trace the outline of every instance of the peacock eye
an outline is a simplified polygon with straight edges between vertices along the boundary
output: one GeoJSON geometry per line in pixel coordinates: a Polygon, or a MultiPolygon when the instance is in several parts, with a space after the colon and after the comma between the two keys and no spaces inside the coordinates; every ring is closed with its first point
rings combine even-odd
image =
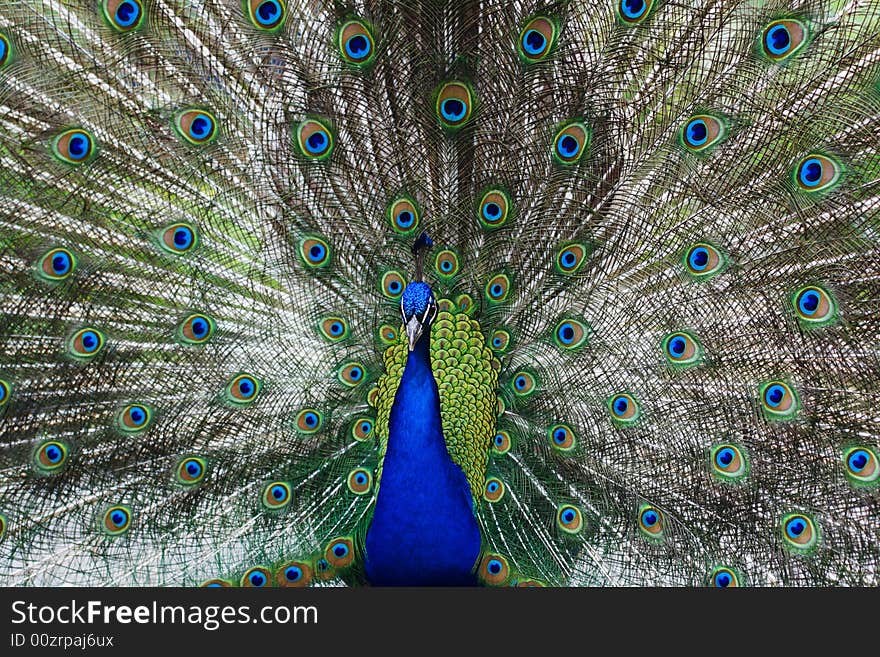
{"type": "Polygon", "coordinates": [[[142,24],[144,13],[142,2],[139,0],[103,0],[102,7],[104,18],[116,29],[121,32],[129,32],[137,29],[142,24]]]}
{"type": "Polygon", "coordinates": [[[723,567],[717,567],[712,573],[710,580],[712,587],[719,588],[733,588],[739,586],[739,578],[731,568],[723,567]]]}
{"type": "Polygon", "coordinates": [[[837,308],[835,298],[826,290],[817,286],[809,286],[801,289],[794,295],[793,305],[798,318],[806,325],[818,326],[828,324],[835,320],[837,308]]]}
{"type": "Polygon", "coordinates": [[[702,152],[719,143],[724,137],[726,133],[726,127],[721,119],[708,115],[695,115],[683,126],[681,136],[682,142],[687,149],[693,152],[702,152]]]}
{"type": "Polygon", "coordinates": [[[401,234],[410,234],[419,226],[420,212],[419,207],[413,199],[408,197],[399,197],[390,204],[387,211],[387,216],[394,231],[401,234]]]}
{"type": "Polygon", "coordinates": [[[405,288],[405,280],[402,274],[395,270],[389,270],[382,275],[380,279],[380,288],[383,294],[388,298],[395,300],[399,299],[402,295],[405,288]]]}
{"type": "Polygon", "coordinates": [[[339,30],[338,45],[344,60],[353,65],[361,67],[368,65],[372,60],[375,48],[373,37],[366,24],[359,20],[353,20],[344,24],[339,30]]]}
{"type": "Polygon", "coordinates": [[[292,498],[291,487],[287,482],[281,481],[274,481],[265,486],[261,497],[263,505],[268,509],[273,510],[278,510],[287,506],[290,502],[292,498]]]}
{"type": "Polygon", "coordinates": [[[490,303],[501,303],[507,299],[510,289],[510,278],[505,274],[497,274],[486,283],[485,290],[485,294],[490,303]]]}
{"type": "Polygon", "coordinates": [[[331,257],[331,249],[328,242],[316,236],[306,236],[301,240],[299,252],[304,263],[307,267],[314,268],[322,268],[329,264],[331,257]]]}
{"type": "Polygon", "coordinates": [[[370,439],[372,437],[373,427],[373,421],[368,418],[362,418],[355,421],[352,427],[352,434],[355,439],[361,441],[370,439]]]}
{"type": "Polygon", "coordinates": [[[268,568],[261,566],[256,566],[246,571],[242,577],[241,582],[241,587],[260,588],[270,585],[271,581],[271,576],[268,568]]]}
{"type": "Polygon", "coordinates": [[[721,480],[729,480],[727,481],[742,479],[747,474],[748,468],[748,463],[744,453],[737,445],[726,443],[722,443],[712,447],[710,451],[710,463],[712,468],[712,472],[721,480]]]}
{"type": "Polygon", "coordinates": [[[347,480],[347,485],[350,491],[357,495],[365,495],[370,491],[372,484],[372,475],[366,468],[357,468],[349,473],[347,480]]]}
{"type": "Polygon", "coordinates": [[[65,131],[55,137],[52,143],[52,151],[59,159],[66,163],[76,165],[81,164],[89,160],[94,153],[94,141],[90,133],[81,128],[74,128],[65,131]]]}
{"type": "Polygon", "coordinates": [[[575,434],[569,426],[564,424],[557,424],[550,427],[547,432],[550,443],[554,448],[564,452],[572,451],[576,444],[575,434]]]}
{"type": "Polygon", "coordinates": [[[64,248],[55,248],[43,255],[37,267],[37,271],[42,278],[48,281],[56,282],[66,279],[74,272],[76,265],[76,260],[72,252],[64,248]]]}
{"type": "Polygon", "coordinates": [[[508,218],[510,212],[511,204],[509,195],[504,191],[500,189],[491,189],[483,194],[480,203],[478,211],[478,218],[482,226],[487,229],[494,229],[503,225],[508,218]]]}
{"type": "Polygon", "coordinates": [[[331,540],[328,544],[324,553],[324,557],[331,566],[336,569],[341,569],[349,567],[354,559],[355,554],[353,540],[348,537],[342,537],[331,540]]]}
{"type": "Polygon", "coordinates": [[[537,378],[530,372],[523,370],[514,374],[511,385],[514,394],[520,397],[527,397],[536,391],[537,387],[537,378]]]}
{"type": "Polygon", "coordinates": [[[843,456],[847,476],[852,484],[872,484],[880,480],[880,466],[878,466],[878,457],[874,450],[868,447],[860,446],[847,449],[843,456]]]}
{"type": "Polygon", "coordinates": [[[172,224],[162,229],[160,236],[159,243],[162,248],[168,252],[177,255],[183,255],[193,250],[198,244],[198,239],[196,231],[194,227],[187,223],[180,222],[172,224]]]}
{"type": "Polygon", "coordinates": [[[36,448],[34,461],[37,467],[42,473],[53,473],[63,468],[68,460],[69,452],[69,448],[67,444],[63,442],[55,440],[48,440],[43,442],[36,448]]]}
{"type": "Polygon", "coordinates": [[[111,536],[117,536],[127,532],[131,525],[132,515],[130,507],[122,505],[116,505],[110,507],[104,512],[101,523],[101,527],[105,533],[111,536]]]}
{"type": "Polygon", "coordinates": [[[241,406],[252,403],[257,397],[263,384],[255,377],[249,374],[241,374],[235,375],[226,388],[226,398],[230,403],[241,406]]]}
{"type": "Polygon", "coordinates": [[[84,360],[94,358],[103,349],[106,339],[103,333],[96,329],[92,328],[83,328],[75,333],[68,341],[68,353],[75,358],[84,360]]]}
{"type": "Polygon", "coordinates": [[[333,137],[330,129],[321,122],[314,119],[310,119],[298,124],[295,131],[300,152],[304,156],[310,159],[321,160],[328,158],[333,150],[333,137]]]}
{"type": "Polygon", "coordinates": [[[459,262],[457,254],[454,251],[446,249],[438,252],[435,258],[435,269],[438,275],[442,279],[449,279],[455,276],[459,268],[459,262]]]}
{"type": "Polygon", "coordinates": [[[553,154],[557,161],[565,165],[573,164],[580,160],[587,148],[589,143],[590,133],[584,124],[580,122],[571,122],[562,127],[556,134],[553,141],[553,154]]]}
{"type": "Polygon", "coordinates": [[[804,45],[808,31],[806,25],[800,21],[793,19],[774,20],[766,26],[762,33],[761,46],[763,54],[773,62],[780,62],[790,57],[804,45]]]}
{"type": "Polygon", "coordinates": [[[296,417],[296,424],[297,430],[303,433],[309,434],[317,432],[321,428],[323,421],[323,415],[315,409],[308,408],[300,411],[296,417]]]}
{"type": "Polygon", "coordinates": [[[566,350],[573,351],[583,346],[587,340],[587,326],[578,320],[571,318],[566,318],[558,322],[553,333],[554,342],[559,347],[566,350]]]}
{"type": "Polygon", "coordinates": [[[460,82],[446,82],[440,89],[437,95],[436,112],[442,126],[452,129],[457,129],[464,125],[471,116],[473,108],[473,97],[468,86],[460,82]]]}
{"type": "Polygon", "coordinates": [[[12,58],[12,47],[9,38],[4,34],[0,33],[0,68],[1,68],[10,62],[12,58]]]}
{"type": "Polygon", "coordinates": [[[492,445],[496,453],[501,454],[505,454],[510,450],[511,444],[510,434],[506,431],[498,431],[494,437],[492,445]]]}
{"type": "Polygon", "coordinates": [[[698,340],[691,334],[684,332],[674,332],[664,338],[662,346],[665,355],[669,363],[676,367],[685,367],[696,364],[702,359],[702,348],[698,340]]]}
{"type": "Polygon", "coordinates": [[[562,531],[568,534],[576,534],[581,532],[584,526],[583,515],[582,511],[576,506],[569,504],[564,504],[557,507],[556,518],[556,523],[558,528],[562,531]]]}
{"type": "Polygon", "coordinates": [[[633,25],[642,21],[649,13],[654,0],[618,0],[617,11],[620,18],[624,23],[633,25]]]}
{"type": "Polygon", "coordinates": [[[194,145],[203,145],[212,141],[218,134],[216,118],[208,111],[200,109],[186,109],[176,115],[174,124],[177,134],[187,142],[194,145]]]}
{"type": "Polygon", "coordinates": [[[365,379],[365,370],[362,364],[355,362],[345,364],[339,369],[337,377],[340,382],[347,386],[352,387],[359,385],[365,379]]]}
{"type": "Polygon", "coordinates": [[[278,585],[286,587],[302,587],[306,586],[310,583],[312,576],[312,571],[311,567],[308,563],[301,561],[292,561],[283,565],[278,569],[275,580],[278,585]]]}
{"type": "Polygon", "coordinates": [[[688,273],[696,279],[707,279],[720,272],[724,267],[726,263],[721,253],[713,245],[706,243],[697,243],[688,249],[683,258],[684,264],[688,273]]]}
{"type": "Polygon", "coordinates": [[[491,503],[498,502],[504,496],[505,490],[503,482],[499,479],[495,477],[491,477],[486,480],[483,496],[485,500],[491,503]]]}
{"type": "Polygon", "coordinates": [[[546,17],[535,17],[527,23],[521,32],[519,40],[519,52],[526,62],[536,62],[546,58],[550,52],[557,37],[557,27],[554,21],[546,17]]]}
{"type": "Polygon", "coordinates": [[[792,417],[797,413],[799,405],[798,399],[793,389],[785,381],[772,381],[762,385],[760,391],[760,396],[762,405],[765,415],[768,419],[783,419],[792,417]]]}
{"type": "Polygon", "coordinates": [[[586,260],[588,252],[587,245],[580,243],[569,243],[561,246],[557,253],[556,262],[555,260],[557,272],[568,275],[576,273],[582,266],[586,260]]]}
{"type": "Polygon", "coordinates": [[[286,8],[283,0],[246,0],[246,5],[248,13],[248,17],[252,24],[259,29],[270,31],[276,30],[282,26],[286,15],[286,8]]]}
{"type": "Polygon", "coordinates": [[[640,411],[638,403],[634,397],[628,393],[619,393],[608,399],[608,406],[611,413],[612,420],[615,424],[622,425],[627,425],[635,423],[638,420],[640,411]]]}
{"type": "Polygon", "coordinates": [[[642,505],[639,512],[639,528],[648,536],[654,538],[659,538],[663,533],[664,529],[663,525],[664,517],[662,511],[651,505],[642,505]]]}
{"type": "Polygon", "coordinates": [[[136,433],[145,430],[150,424],[152,417],[152,413],[150,408],[143,404],[129,404],[122,409],[117,418],[117,425],[120,430],[126,433],[136,433]]]}
{"type": "Polygon", "coordinates": [[[176,478],[177,482],[185,486],[191,486],[197,484],[203,480],[207,471],[207,462],[200,457],[190,456],[180,460],[176,468],[176,478]]]}
{"type": "Polygon", "coordinates": [[[819,154],[810,154],[800,160],[795,169],[795,176],[796,182],[800,189],[810,193],[828,190],[839,181],[842,170],[841,166],[834,160],[827,156],[819,154]]]}
{"type": "Polygon", "coordinates": [[[213,334],[215,329],[215,324],[212,318],[200,313],[194,313],[185,318],[178,328],[177,336],[181,343],[192,345],[198,345],[203,344],[209,340],[213,334]]]}
{"type": "Polygon", "coordinates": [[[510,333],[504,329],[498,329],[493,332],[490,340],[491,348],[495,351],[502,353],[506,351],[510,345],[511,339],[510,333]]]}
{"type": "Polygon", "coordinates": [[[782,522],[782,531],[786,546],[791,549],[797,552],[803,552],[810,551],[814,548],[818,541],[818,533],[813,520],[804,514],[798,513],[784,515],[782,522]]]}

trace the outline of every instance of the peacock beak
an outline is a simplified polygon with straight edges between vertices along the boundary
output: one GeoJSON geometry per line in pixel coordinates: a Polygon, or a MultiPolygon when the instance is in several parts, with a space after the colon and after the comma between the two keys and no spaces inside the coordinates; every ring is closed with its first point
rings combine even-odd
{"type": "Polygon", "coordinates": [[[422,335],[423,329],[423,323],[414,315],[407,320],[405,327],[406,334],[408,339],[409,351],[413,351],[416,344],[422,335]]]}

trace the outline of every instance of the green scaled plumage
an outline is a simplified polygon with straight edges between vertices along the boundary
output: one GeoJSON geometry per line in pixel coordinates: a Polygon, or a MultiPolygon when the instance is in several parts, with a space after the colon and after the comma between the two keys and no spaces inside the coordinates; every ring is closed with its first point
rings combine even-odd
{"type": "Polygon", "coordinates": [[[0,0],[0,584],[290,586],[364,583],[364,539],[381,482],[391,406],[408,355],[399,302],[407,283],[418,279],[410,248],[424,229],[437,246],[425,257],[423,276],[441,303],[430,346],[447,450],[465,472],[484,544],[475,575],[485,585],[877,585],[880,355],[880,7],[856,0],[804,0],[794,5],[756,0],[501,2],[364,2],[124,0],[0,0]]]}

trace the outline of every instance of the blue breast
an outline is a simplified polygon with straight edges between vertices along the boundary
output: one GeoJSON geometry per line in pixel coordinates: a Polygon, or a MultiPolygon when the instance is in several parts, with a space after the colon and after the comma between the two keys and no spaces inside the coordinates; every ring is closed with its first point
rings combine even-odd
{"type": "Polygon", "coordinates": [[[439,393],[431,371],[428,345],[429,337],[425,335],[410,354],[392,406],[389,424],[389,437],[373,519],[366,537],[366,575],[372,585],[471,585],[476,584],[475,565],[480,553],[481,539],[468,483],[462,469],[450,459],[442,433],[439,393]]]}

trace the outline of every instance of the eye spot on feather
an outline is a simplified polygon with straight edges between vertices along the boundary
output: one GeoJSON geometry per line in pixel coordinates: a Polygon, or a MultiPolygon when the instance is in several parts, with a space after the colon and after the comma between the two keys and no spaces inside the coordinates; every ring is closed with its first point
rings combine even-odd
{"type": "Polygon", "coordinates": [[[644,20],[649,13],[654,0],[617,0],[617,11],[620,18],[624,24],[634,25],[644,20]]]}
{"type": "Polygon", "coordinates": [[[366,468],[357,468],[349,473],[347,480],[347,485],[350,491],[357,495],[364,495],[370,492],[372,485],[372,475],[366,468]]]}
{"type": "Polygon", "coordinates": [[[810,552],[817,546],[818,540],[818,532],[814,522],[809,516],[799,513],[792,513],[784,516],[782,520],[782,534],[786,547],[797,553],[806,553],[810,552]]]}
{"type": "Polygon", "coordinates": [[[395,199],[389,206],[387,212],[387,217],[393,230],[398,233],[404,235],[409,235],[418,228],[420,220],[420,210],[414,199],[406,196],[402,196],[395,199]]]}
{"type": "Polygon", "coordinates": [[[686,122],[682,128],[681,137],[681,142],[689,151],[697,153],[705,151],[718,144],[726,136],[726,127],[722,119],[709,115],[695,115],[686,122]]]}
{"type": "Polygon", "coordinates": [[[132,520],[132,513],[130,507],[123,505],[114,505],[107,509],[104,513],[101,520],[101,527],[105,534],[112,536],[118,536],[123,534],[130,529],[132,520]]]}
{"type": "Polygon", "coordinates": [[[11,386],[7,381],[0,379],[0,407],[2,407],[8,403],[10,399],[12,394],[12,390],[11,386]]]}
{"type": "Polygon", "coordinates": [[[846,449],[843,455],[843,462],[848,480],[855,485],[873,485],[880,481],[880,466],[878,466],[878,458],[876,452],[872,448],[865,446],[857,446],[846,449]]]}
{"type": "Polygon", "coordinates": [[[323,557],[316,559],[314,570],[315,574],[320,581],[327,581],[333,578],[336,574],[335,570],[327,559],[323,557]]]}
{"type": "Polygon", "coordinates": [[[662,512],[654,506],[645,504],[640,507],[639,514],[639,529],[647,536],[651,538],[660,538],[664,530],[664,516],[662,512]]]}
{"type": "Polygon", "coordinates": [[[669,334],[665,337],[662,344],[662,348],[665,356],[670,365],[679,368],[685,368],[698,364],[702,358],[702,348],[698,340],[691,334],[687,332],[680,331],[669,334]]]}
{"type": "Polygon", "coordinates": [[[836,300],[827,290],[818,286],[809,286],[799,289],[792,298],[792,302],[797,318],[806,326],[824,326],[833,323],[837,318],[837,307],[836,300]]]}
{"type": "Polygon", "coordinates": [[[505,491],[505,487],[502,481],[495,477],[489,477],[486,481],[484,488],[483,496],[486,501],[492,503],[498,502],[503,498],[505,491]]]}
{"type": "Polygon", "coordinates": [[[227,386],[225,392],[227,401],[235,405],[243,406],[254,402],[262,388],[262,382],[254,376],[245,373],[241,373],[233,377],[227,386]]]}
{"type": "Polygon", "coordinates": [[[509,452],[511,445],[511,440],[508,432],[503,430],[497,432],[493,439],[492,447],[496,454],[502,455],[509,452]]]}
{"type": "Polygon", "coordinates": [[[360,20],[350,20],[341,26],[338,32],[338,46],[343,59],[348,63],[358,67],[364,67],[370,64],[373,58],[375,49],[374,39],[370,30],[366,24],[360,20]]]}
{"type": "Polygon", "coordinates": [[[94,328],[88,327],[78,330],[68,341],[68,353],[73,357],[82,360],[88,360],[93,358],[99,354],[104,347],[106,340],[106,336],[100,331],[94,328]]]}
{"type": "Polygon", "coordinates": [[[331,342],[338,342],[349,336],[349,328],[348,324],[343,318],[337,317],[328,317],[321,320],[318,325],[319,331],[324,338],[331,342]]]}
{"type": "Polygon", "coordinates": [[[629,393],[623,392],[612,396],[608,401],[608,408],[610,412],[612,421],[617,425],[623,426],[632,425],[639,419],[640,413],[640,408],[638,403],[634,396],[629,393]]]}
{"type": "Polygon", "coordinates": [[[379,340],[385,345],[391,345],[397,341],[398,334],[396,329],[389,324],[382,324],[379,329],[379,340]]]}
{"type": "Polygon", "coordinates": [[[331,249],[329,243],[317,236],[306,236],[301,240],[299,252],[302,260],[305,265],[310,268],[322,268],[328,265],[331,259],[331,249]]]}
{"type": "Polygon", "coordinates": [[[189,456],[181,459],[178,463],[176,470],[176,479],[179,484],[186,486],[192,486],[201,482],[205,477],[207,470],[207,460],[196,456],[189,456]]]}
{"type": "Polygon", "coordinates": [[[8,37],[4,34],[0,32],[0,68],[1,68],[10,62],[12,58],[12,46],[8,37]]]}
{"type": "Polygon", "coordinates": [[[748,473],[748,462],[745,454],[739,446],[731,443],[722,443],[713,446],[710,451],[710,464],[713,473],[719,480],[726,481],[742,480],[748,473]]]}
{"type": "Polygon", "coordinates": [[[188,143],[194,145],[205,145],[214,140],[218,134],[218,124],[214,115],[206,110],[194,108],[188,108],[178,113],[174,120],[174,127],[178,135],[188,143]]]}
{"type": "Polygon", "coordinates": [[[129,404],[120,411],[117,417],[117,426],[123,433],[138,433],[144,431],[149,427],[152,420],[152,411],[146,404],[129,404]]]}
{"type": "Polygon", "coordinates": [[[267,484],[264,488],[261,497],[262,503],[264,507],[270,510],[279,510],[288,506],[292,499],[292,492],[289,483],[282,481],[274,481],[267,484]]]}
{"type": "Polygon", "coordinates": [[[467,314],[471,314],[475,308],[474,301],[471,295],[465,293],[460,295],[456,296],[455,301],[458,311],[467,314]]]}
{"type": "Polygon", "coordinates": [[[310,119],[299,123],[296,127],[295,132],[300,153],[306,158],[318,161],[327,159],[331,155],[334,144],[334,139],[331,130],[321,122],[315,119],[310,119]]]}
{"type": "Polygon", "coordinates": [[[473,109],[473,96],[469,87],[465,83],[453,81],[443,84],[437,93],[436,112],[442,126],[449,129],[457,129],[464,125],[470,119],[473,109]]]}
{"type": "Polygon", "coordinates": [[[795,168],[795,181],[799,188],[808,193],[814,193],[828,190],[838,182],[841,176],[842,168],[839,163],[827,156],[819,154],[810,154],[800,160],[795,168]]]}
{"type": "Polygon", "coordinates": [[[348,567],[353,563],[355,555],[353,540],[349,537],[341,537],[331,540],[328,544],[324,554],[324,557],[332,568],[340,570],[348,567]]]}
{"type": "Polygon", "coordinates": [[[247,10],[247,16],[252,25],[260,30],[269,31],[277,31],[283,26],[287,12],[284,0],[245,0],[245,6],[247,10]]]}
{"type": "Polygon", "coordinates": [[[722,566],[714,568],[710,576],[710,586],[714,588],[735,588],[740,586],[739,577],[733,569],[722,566]]]}
{"type": "Polygon", "coordinates": [[[312,568],[308,563],[301,561],[292,561],[281,566],[277,571],[275,580],[278,586],[285,587],[303,587],[308,586],[312,579],[312,568]]]}
{"type": "Polygon", "coordinates": [[[359,441],[364,441],[372,438],[374,425],[373,420],[369,418],[363,417],[356,420],[352,426],[351,432],[354,438],[359,441]]]}
{"type": "Polygon", "coordinates": [[[215,324],[213,319],[206,315],[199,313],[195,313],[186,317],[183,322],[178,326],[177,335],[178,340],[184,344],[195,346],[204,344],[212,337],[215,329],[215,324]]]}
{"type": "Polygon", "coordinates": [[[56,248],[50,250],[42,256],[37,267],[37,273],[45,280],[52,282],[62,281],[70,277],[76,269],[76,258],[70,250],[63,248],[56,248]]]}
{"type": "Polygon", "coordinates": [[[530,20],[521,31],[518,43],[520,56],[528,63],[541,61],[549,55],[556,41],[558,29],[555,21],[548,17],[538,16],[530,20]]]}
{"type": "Polygon", "coordinates": [[[553,155],[559,163],[569,165],[577,163],[585,153],[589,145],[590,133],[584,124],[580,122],[572,122],[563,126],[556,134],[553,141],[553,155]]]}
{"type": "Polygon", "coordinates": [[[800,21],[792,19],[774,20],[764,28],[761,38],[761,50],[766,57],[774,62],[780,62],[786,60],[802,48],[805,43],[808,32],[806,25],[800,21]]]}
{"type": "Polygon", "coordinates": [[[312,434],[317,432],[321,427],[323,423],[323,415],[318,411],[312,408],[308,408],[300,410],[296,417],[296,427],[299,432],[306,434],[312,434]]]}
{"type": "Polygon", "coordinates": [[[406,286],[405,280],[402,274],[395,270],[390,270],[382,274],[380,281],[380,288],[383,294],[389,299],[396,300],[401,297],[406,286]]]}
{"type": "Polygon", "coordinates": [[[64,442],[56,440],[46,440],[39,444],[34,453],[34,462],[38,470],[45,474],[50,474],[61,470],[66,465],[69,455],[69,446],[64,442]]]}
{"type": "Polygon", "coordinates": [[[183,255],[195,249],[198,244],[198,236],[194,227],[190,224],[182,222],[178,222],[165,227],[160,233],[159,245],[167,252],[176,255],[183,255]]]}
{"type": "Polygon", "coordinates": [[[576,438],[574,433],[568,425],[564,424],[555,424],[548,428],[547,434],[550,445],[556,449],[563,452],[570,452],[576,447],[576,438]]]}
{"type": "Polygon", "coordinates": [[[459,267],[459,260],[457,255],[453,250],[446,249],[438,252],[435,257],[435,270],[439,278],[446,280],[453,278],[458,273],[459,267]]]}
{"type": "Polygon", "coordinates": [[[104,17],[111,26],[120,32],[130,32],[136,30],[141,26],[144,16],[143,6],[140,0],[103,0],[102,5],[102,9],[104,17]]]}
{"type": "Polygon", "coordinates": [[[338,372],[337,378],[340,382],[349,387],[354,387],[360,384],[365,378],[366,372],[362,364],[358,362],[351,362],[342,366],[338,372]]]}
{"type": "Polygon", "coordinates": [[[512,203],[508,194],[504,191],[500,189],[491,189],[484,193],[481,199],[478,210],[478,219],[483,228],[490,230],[500,227],[506,222],[509,216],[512,203]]]}
{"type": "Polygon", "coordinates": [[[240,583],[242,587],[251,588],[261,588],[271,586],[271,578],[270,571],[267,567],[261,566],[255,566],[246,571],[242,577],[240,583]]]}
{"type": "Polygon", "coordinates": [[[233,587],[233,583],[227,580],[219,578],[214,578],[203,581],[199,586],[201,588],[229,588],[233,587]]]}
{"type": "Polygon", "coordinates": [[[684,265],[688,273],[696,279],[707,279],[720,272],[724,267],[726,263],[724,258],[720,252],[713,245],[706,243],[697,243],[688,249],[683,258],[684,265]]]}
{"type": "Polygon", "coordinates": [[[565,533],[574,535],[579,533],[583,530],[584,524],[583,513],[577,506],[569,504],[564,504],[557,507],[556,518],[556,524],[559,529],[565,533]]]}
{"type": "Polygon", "coordinates": [[[505,274],[497,274],[490,279],[486,284],[485,289],[485,294],[489,302],[494,304],[504,302],[508,297],[510,290],[510,278],[505,274]]]}
{"type": "Polygon", "coordinates": [[[579,243],[568,243],[561,246],[557,254],[556,261],[556,268],[558,272],[568,275],[576,273],[583,265],[588,254],[588,250],[585,244],[579,243]]]}
{"type": "Polygon", "coordinates": [[[519,397],[527,397],[534,393],[537,389],[537,378],[530,372],[522,370],[515,373],[511,382],[511,388],[515,395],[519,397]]]}
{"type": "Polygon", "coordinates": [[[491,553],[486,553],[481,560],[478,570],[479,579],[489,586],[501,586],[505,584],[510,576],[510,569],[509,564],[506,558],[499,554],[491,553]]]}
{"type": "Polygon", "coordinates": [[[578,320],[573,318],[564,318],[557,323],[553,333],[553,339],[556,346],[564,350],[573,351],[578,349],[586,344],[588,335],[586,325],[578,320]]]}
{"type": "Polygon", "coordinates": [[[770,420],[776,420],[793,418],[797,414],[799,407],[799,401],[795,392],[786,382],[780,380],[764,383],[760,389],[760,400],[766,418],[770,420]]]}
{"type": "Polygon", "coordinates": [[[492,334],[490,342],[491,349],[499,353],[504,353],[510,345],[511,339],[510,333],[504,329],[497,329],[492,334]]]}
{"type": "Polygon", "coordinates": [[[92,158],[95,152],[95,143],[91,133],[82,128],[73,128],[65,131],[54,138],[52,142],[52,150],[55,156],[67,164],[78,165],[88,161],[92,158]]]}

